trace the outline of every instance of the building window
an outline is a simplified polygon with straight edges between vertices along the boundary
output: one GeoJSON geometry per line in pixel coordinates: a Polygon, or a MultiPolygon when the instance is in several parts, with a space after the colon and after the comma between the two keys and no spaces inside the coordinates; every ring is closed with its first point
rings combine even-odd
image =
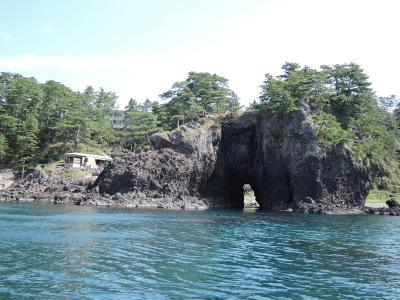
{"type": "Polygon", "coordinates": [[[81,164],[82,162],[82,158],[80,157],[73,157],[73,163],[76,164],[81,164]]]}

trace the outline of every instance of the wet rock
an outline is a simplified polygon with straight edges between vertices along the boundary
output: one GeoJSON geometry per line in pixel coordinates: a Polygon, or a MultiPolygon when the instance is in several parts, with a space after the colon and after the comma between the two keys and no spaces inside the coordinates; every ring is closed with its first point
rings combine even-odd
{"type": "Polygon", "coordinates": [[[329,207],[320,203],[315,203],[311,198],[307,197],[303,201],[297,202],[293,209],[297,212],[309,214],[324,214],[328,209],[329,211],[329,207]],[[311,199],[312,201],[309,200],[311,199]]]}

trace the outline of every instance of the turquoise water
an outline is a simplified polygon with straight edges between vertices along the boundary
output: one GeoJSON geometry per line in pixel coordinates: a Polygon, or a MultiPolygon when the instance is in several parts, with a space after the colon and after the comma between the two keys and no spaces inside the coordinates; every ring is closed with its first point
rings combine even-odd
{"type": "Polygon", "coordinates": [[[170,299],[204,298],[215,299],[400,299],[400,218],[387,216],[320,216],[247,211],[219,210],[199,212],[113,209],[35,204],[20,204],[0,203],[0,299],[170,299]]]}

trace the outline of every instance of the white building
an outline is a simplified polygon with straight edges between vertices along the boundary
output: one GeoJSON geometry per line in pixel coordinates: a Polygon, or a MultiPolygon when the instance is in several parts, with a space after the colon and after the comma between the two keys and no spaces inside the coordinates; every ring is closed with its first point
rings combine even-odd
{"type": "Polygon", "coordinates": [[[96,155],[92,154],[82,153],[72,152],[74,153],[66,153],[65,156],[65,160],[64,167],[67,168],[87,168],[96,169],[104,167],[112,161],[112,157],[105,155],[96,155]]]}

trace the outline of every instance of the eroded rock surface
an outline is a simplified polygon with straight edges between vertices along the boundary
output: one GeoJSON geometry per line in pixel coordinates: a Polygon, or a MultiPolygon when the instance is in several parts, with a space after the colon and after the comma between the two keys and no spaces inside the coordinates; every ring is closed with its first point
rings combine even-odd
{"type": "Polygon", "coordinates": [[[175,132],[155,134],[151,138],[153,150],[117,160],[101,174],[94,185],[102,194],[131,193],[142,194],[149,198],[163,197],[168,201],[172,199],[188,199],[192,197],[203,200],[207,207],[218,207],[241,208],[244,202],[243,191],[244,184],[250,184],[255,193],[256,199],[262,209],[281,210],[293,210],[301,212],[326,213],[360,212],[369,190],[369,177],[368,170],[354,158],[349,150],[338,146],[329,151],[325,151],[318,146],[316,135],[306,107],[284,117],[262,112],[252,112],[227,122],[219,129],[209,124],[186,126],[175,132]]]}
{"type": "Polygon", "coordinates": [[[22,180],[16,182],[8,188],[0,192],[0,200],[6,201],[34,202],[34,201],[75,204],[79,204],[87,198],[86,188],[92,183],[90,176],[78,177],[65,176],[64,174],[51,174],[46,176],[41,169],[36,169],[22,180]]]}
{"type": "Polygon", "coordinates": [[[94,187],[101,195],[117,195],[121,198],[130,198],[126,201],[137,207],[158,207],[182,209],[182,208],[201,209],[224,206],[216,199],[206,199],[205,192],[209,179],[215,170],[217,157],[218,144],[221,139],[221,132],[219,128],[213,127],[211,123],[183,126],[178,130],[172,132],[156,134],[150,137],[153,150],[148,150],[143,152],[130,155],[115,160],[113,164],[102,172],[96,181],[94,187]]]}
{"type": "Polygon", "coordinates": [[[216,175],[213,180],[215,185],[225,187],[217,192],[224,197],[227,206],[241,207],[243,203],[241,189],[244,183],[249,183],[253,189],[261,208],[278,210],[287,209],[292,209],[303,212],[325,212],[353,208],[362,207],[369,190],[368,170],[354,159],[349,151],[339,146],[329,151],[325,151],[318,146],[314,128],[308,116],[307,107],[286,117],[272,116],[264,112],[251,113],[228,123],[223,127],[218,167],[216,169],[216,175]]]}
{"type": "Polygon", "coordinates": [[[100,174],[94,183],[60,176],[43,176],[36,174],[1,193],[0,198],[15,200],[31,199],[35,201],[47,200],[57,203],[71,203],[81,205],[181,209],[203,209],[215,207],[234,208],[242,208],[244,204],[243,185],[250,184],[260,208],[272,210],[292,210],[305,213],[370,213],[363,208],[365,199],[369,190],[369,171],[344,146],[338,146],[326,151],[318,145],[316,132],[307,107],[303,107],[287,116],[272,115],[265,112],[250,112],[236,118],[222,120],[222,126],[217,126],[213,120],[206,120],[201,123],[182,126],[178,131],[158,133],[150,137],[151,147],[140,153],[135,153],[117,159],[100,174]]]}

